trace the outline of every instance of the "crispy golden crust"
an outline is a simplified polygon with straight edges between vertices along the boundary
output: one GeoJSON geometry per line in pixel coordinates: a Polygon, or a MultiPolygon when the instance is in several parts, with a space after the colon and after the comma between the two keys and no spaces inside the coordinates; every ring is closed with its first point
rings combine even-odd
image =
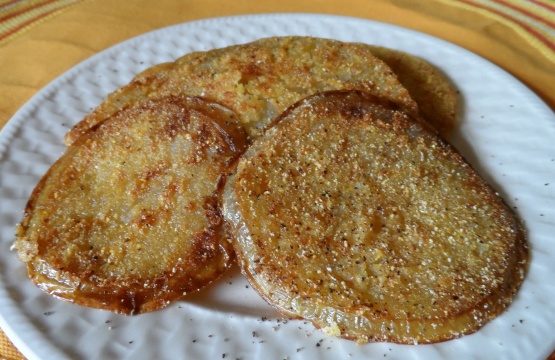
{"type": "Polygon", "coordinates": [[[21,259],[27,264],[30,277],[42,289],[55,296],[79,304],[126,314],[136,314],[161,308],[188,292],[196,290],[220,276],[230,265],[234,254],[222,230],[219,194],[229,168],[246,146],[246,134],[231,111],[219,105],[197,98],[166,97],[155,101],[145,100],[120,112],[79,138],[51,168],[36,187],[27,205],[25,216],[19,227],[15,245],[21,259]]]}
{"type": "Polygon", "coordinates": [[[249,135],[253,137],[259,136],[270,121],[289,106],[305,97],[321,91],[340,89],[357,89],[367,91],[398,104],[414,114],[418,111],[416,104],[388,66],[372,54],[372,49],[365,44],[347,43],[325,39],[306,37],[275,37],[259,40],[251,43],[189,54],[170,64],[160,65],[137,76],[132,82],[113,93],[96,109],[79,123],[66,135],[65,142],[69,145],[79,137],[83,131],[99,123],[116,112],[134,103],[138,98],[146,96],[153,98],[170,95],[201,96],[219,103],[233,110],[239,117],[249,135]]]}
{"type": "Polygon", "coordinates": [[[523,280],[528,257],[524,232],[512,213],[503,202],[454,149],[426,127],[391,105],[362,92],[336,91],[316,95],[302,101],[284,113],[264,136],[255,141],[239,161],[235,174],[229,178],[224,191],[223,210],[243,272],[265,299],[284,314],[309,320],[329,334],[362,342],[389,341],[400,343],[431,343],[455,338],[475,331],[504,310],[523,280]]]}

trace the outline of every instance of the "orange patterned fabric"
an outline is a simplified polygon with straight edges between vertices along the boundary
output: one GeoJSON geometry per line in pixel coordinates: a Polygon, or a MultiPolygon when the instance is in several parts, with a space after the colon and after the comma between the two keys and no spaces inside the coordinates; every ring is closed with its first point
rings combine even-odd
{"type": "Polygon", "coordinates": [[[529,1],[503,0],[484,1],[476,0],[458,0],[450,3],[455,6],[466,7],[485,16],[491,17],[513,29],[539,50],[542,54],[555,63],[555,4],[537,0],[529,1]]]}
{"type": "Polygon", "coordinates": [[[72,5],[83,0],[5,0],[0,2],[0,46],[37,24],[48,19],[65,10],[72,5]]]}
{"type": "Polygon", "coordinates": [[[0,359],[5,360],[16,360],[25,359],[24,357],[11,342],[3,332],[0,332],[0,359]]]}

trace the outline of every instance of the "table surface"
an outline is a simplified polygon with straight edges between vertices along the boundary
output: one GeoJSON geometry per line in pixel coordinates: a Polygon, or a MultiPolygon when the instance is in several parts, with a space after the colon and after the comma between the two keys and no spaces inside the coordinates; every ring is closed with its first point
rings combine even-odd
{"type": "MultiPolygon", "coordinates": [[[[124,1],[102,0],[0,0],[0,130],[14,113],[45,85],[78,63],[103,50],[126,39],[160,28],[189,21],[222,16],[285,12],[331,14],[359,17],[398,25],[427,33],[454,43],[480,55],[508,71],[540,96],[551,108],[555,110],[555,2],[551,0],[436,0],[424,1],[402,0],[342,0],[313,0],[309,1],[287,0],[274,1],[224,0],[198,1],[192,0],[134,0],[124,1]]],[[[0,330],[0,359],[24,359],[0,330]]]]}

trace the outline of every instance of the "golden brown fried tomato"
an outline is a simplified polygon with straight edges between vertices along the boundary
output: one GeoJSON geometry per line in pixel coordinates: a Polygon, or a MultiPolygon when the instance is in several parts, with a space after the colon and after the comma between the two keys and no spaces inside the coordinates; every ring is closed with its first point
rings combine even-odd
{"type": "Polygon", "coordinates": [[[172,63],[156,65],[140,74],[129,83],[109,95],[107,99],[81,121],[66,135],[65,141],[69,146],[83,131],[100,123],[108,117],[142,98],[157,98],[169,95],[201,96],[224,105],[236,113],[249,135],[254,138],[261,135],[267,124],[288,107],[305,97],[321,91],[341,89],[353,89],[364,90],[391,101],[416,113],[417,105],[389,67],[373,54],[373,48],[365,44],[341,42],[336,40],[308,37],[295,36],[267,38],[248,43],[202,52],[190,53],[172,63]]]}
{"type": "Polygon", "coordinates": [[[196,290],[217,278],[230,266],[234,254],[222,230],[219,194],[228,170],[245,147],[246,135],[237,122],[235,114],[222,106],[198,98],[167,97],[154,101],[144,100],[114,115],[100,125],[81,136],[51,168],[35,189],[28,203],[25,216],[19,227],[15,246],[21,259],[27,263],[29,275],[40,288],[57,297],[79,304],[126,314],[136,314],[162,308],[185,293],[196,290]]]}
{"type": "Polygon", "coordinates": [[[362,92],[339,91],[319,94],[302,101],[287,111],[264,136],[255,141],[240,160],[235,174],[228,179],[224,193],[224,216],[235,239],[235,250],[243,272],[263,297],[285,315],[309,320],[329,334],[355,340],[360,343],[371,341],[389,341],[401,343],[431,343],[455,338],[475,331],[506,308],[523,280],[527,258],[526,241],[519,223],[503,202],[454,149],[428,128],[391,105],[362,92]]]}

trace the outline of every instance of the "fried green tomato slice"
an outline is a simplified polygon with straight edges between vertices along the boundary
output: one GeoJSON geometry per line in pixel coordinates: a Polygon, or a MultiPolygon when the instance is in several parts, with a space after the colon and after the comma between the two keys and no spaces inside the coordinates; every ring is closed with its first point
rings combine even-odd
{"type": "Polygon", "coordinates": [[[286,316],[308,320],[328,334],[365,343],[371,341],[384,341],[400,343],[432,343],[459,337],[474,332],[501,313],[509,304],[524,278],[528,256],[526,239],[519,221],[496,193],[457,152],[424,123],[415,120],[394,106],[365,93],[356,91],[334,91],[314,95],[289,108],[262,137],[256,140],[240,159],[233,175],[228,179],[223,196],[223,211],[229,233],[233,235],[236,254],[243,272],[255,288],[269,303],[286,316]]]}
{"type": "Polygon", "coordinates": [[[396,103],[414,113],[418,113],[418,107],[392,70],[382,61],[373,54],[373,47],[360,43],[343,42],[329,39],[299,36],[286,37],[270,37],[247,43],[201,52],[189,53],[171,63],[159,64],[139,74],[128,84],[114,91],[93,111],[72,128],[65,137],[65,143],[69,145],[79,137],[83,131],[100,123],[108,117],[144,97],[155,98],[171,95],[201,96],[221,104],[234,111],[250,136],[255,138],[262,134],[266,126],[285,109],[305,97],[321,91],[343,89],[355,89],[367,91],[396,103]]]}
{"type": "Polygon", "coordinates": [[[400,82],[408,91],[410,95],[418,105],[419,109],[419,114],[441,134],[444,138],[448,138],[458,124],[457,111],[458,102],[456,89],[450,81],[448,77],[430,63],[416,56],[400,51],[378,46],[370,46],[373,55],[385,62],[397,76],[400,82]]]}
{"type": "Polygon", "coordinates": [[[225,107],[199,98],[167,97],[153,101],[145,100],[119,112],[78,139],[49,170],[36,187],[27,205],[24,217],[18,228],[15,246],[21,259],[27,264],[29,276],[39,288],[57,297],[77,304],[127,314],[136,314],[159,309],[189,292],[197,290],[219,277],[233,262],[233,252],[223,230],[219,195],[229,169],[246,146],[246,134],[237,121],[236,115],[225,107]]]}

